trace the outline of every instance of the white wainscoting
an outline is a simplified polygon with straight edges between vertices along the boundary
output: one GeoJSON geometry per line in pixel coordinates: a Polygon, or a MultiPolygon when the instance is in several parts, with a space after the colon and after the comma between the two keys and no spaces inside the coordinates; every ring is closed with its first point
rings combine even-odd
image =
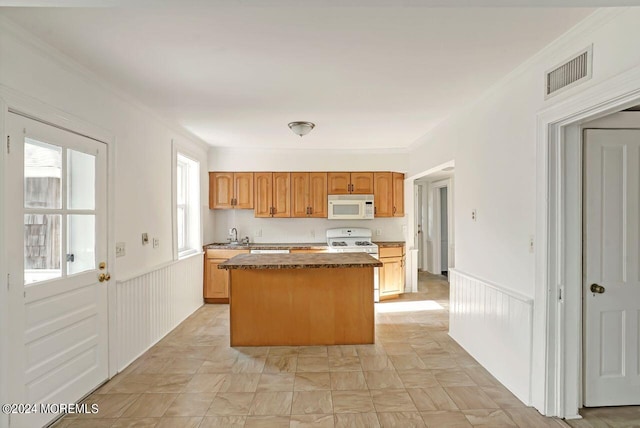
{"type": "Polygon", "coordinates": [[[162,338],[203,304],[203,254],[201,253],[162,266],[150,272],[122,281],[117,281],[117,334],[118,340],[117,363],[119,371],[123,369],[162,338]]]}
{"type": "Polygon", "coordinates": [[[464,273],[453,268],[450,272],[450,336],[455,340],[495,377],[522,401],[527,405],[531,405],[530,387],[533,301],[528,297],[464,273]]]}

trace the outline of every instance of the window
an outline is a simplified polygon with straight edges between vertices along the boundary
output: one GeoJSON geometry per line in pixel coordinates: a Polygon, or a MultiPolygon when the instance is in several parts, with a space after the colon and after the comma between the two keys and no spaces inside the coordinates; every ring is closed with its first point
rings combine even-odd
{"type": "Polygon", "coordinates": [[[199,174],[199,163],[191,159],[180,153],[177,153],[176,174],[176,199],[176,220],[175,224],[176,230],[176,244],[178,259],[193,253],[200,251],[200,197],[199,174]]]}

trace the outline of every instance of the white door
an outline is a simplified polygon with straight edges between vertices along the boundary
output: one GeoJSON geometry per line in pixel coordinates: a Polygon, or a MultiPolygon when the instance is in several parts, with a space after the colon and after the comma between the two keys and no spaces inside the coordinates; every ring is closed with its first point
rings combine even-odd
{"type": "MultiPolygon", "coordinates": [[[[9,188],[13,190],[7,197],[7,238],[11,279],[10,284],[10,403],[74,403],[108,378],[107,268],[99,269],[107,257],[106,224],[106,145],[88,138],[11,113],[6,121],[10,139],[8,159],[9,188]]],[[[26,415],[11,415],[10,427],[38,427],[55,418],[57,414],[34,413],[26,415]]]]}
{"type": "Polygon", "coordinates": [[[639,358],[640,312],[640,145],[640,130],[586,130],[585,135],[585,183],[584,292],[585,406],[640,405],[640,362],[639,358]]]}

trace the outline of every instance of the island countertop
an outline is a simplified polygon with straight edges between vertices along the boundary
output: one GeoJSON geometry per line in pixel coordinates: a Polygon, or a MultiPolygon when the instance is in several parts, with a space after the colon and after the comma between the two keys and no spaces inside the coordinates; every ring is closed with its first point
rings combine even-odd
{"type": "Polygon", "coordinates": [[[383,263],[365,253],[324,253],[320,254],[240,254],[224,262],[219,264],[218,269],[296,269],[319,268],[351,268],[374,267],[382,267],[383,263]]]}

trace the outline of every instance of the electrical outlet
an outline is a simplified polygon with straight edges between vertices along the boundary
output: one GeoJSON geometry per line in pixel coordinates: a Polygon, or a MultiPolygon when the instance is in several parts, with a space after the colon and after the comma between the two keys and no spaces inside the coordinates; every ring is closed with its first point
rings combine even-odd
{"type": "Polygon", "coordinates": [[[382,234],[382,229],[376,229],[375,231],[375,235],[377,236],[381,236],[382,234]]]}
{"type": "Polygon", "coordinates": [[[534,236],[532,235],[530,235],[529,240],[529,251],[530,253],[534,253],[534,236]]]}
{"type": "Polygon", "coordinates": [[[116,257],[121,257],[125,256],[126,252],[125,251],[125,242],[117,242],[116,245],[116,257]]]}
{"type": "Polygon", "coordinates": [[[472,221],[476,221],[477,219],[477,213],[476,209],[473,209],[471,213],[471,217],[472,221]]]}
{"type": "Polygon", "coordinates": [[[153,238],[153,248],[158,248],[159,246],[159,239],[157,238],[153,238]]]}
{"type": "Polygon", "coordinates": [[[148,233],[142,233],[142,243],[143,245],[147,245],[149,242],[149,240],[148,233]]]}
{"type": "Polygon", "coordinates": [[[257,229],[255,230],[254,231],[254,237],[262,237],[262,229],[257,229]]]}

